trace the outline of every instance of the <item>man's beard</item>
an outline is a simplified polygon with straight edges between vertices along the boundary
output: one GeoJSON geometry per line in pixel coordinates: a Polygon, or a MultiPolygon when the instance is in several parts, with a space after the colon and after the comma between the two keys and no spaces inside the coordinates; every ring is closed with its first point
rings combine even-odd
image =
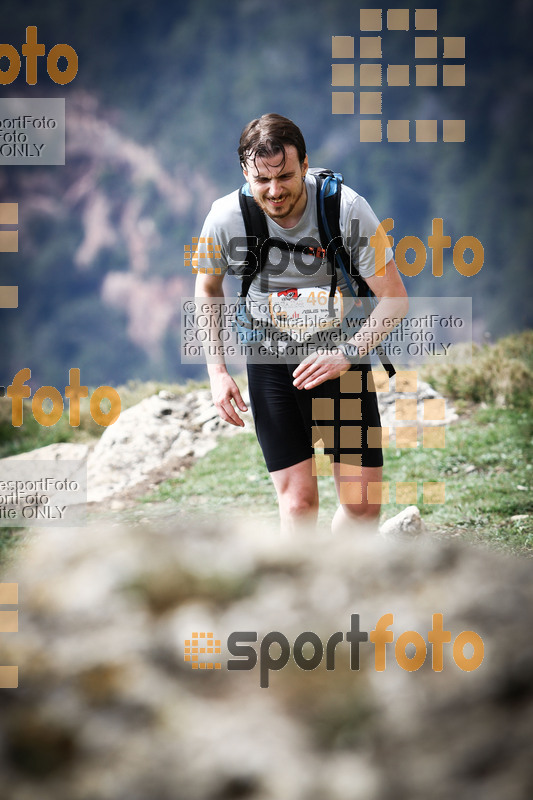
{"type": "MultiPolygon", "coordinates": [[[[301,189],[300,193],[285,207],[283,204],[278,211],[269,201],[270,200],[261,198],[259,205],[272,219],[283,219],[290,216],[299,202],[305,190],[305,179],[302,177],[301,189]]],[[[285,201],[288,198],[284,198],[285,201]]]]}

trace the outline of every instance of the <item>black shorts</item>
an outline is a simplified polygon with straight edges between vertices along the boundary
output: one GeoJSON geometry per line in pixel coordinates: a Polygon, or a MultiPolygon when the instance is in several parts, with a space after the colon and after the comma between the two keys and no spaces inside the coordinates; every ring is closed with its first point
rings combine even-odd
{"type": "Polygon", "coordinates": [[[328,380],[310,390],[294,388],[292,373],[298,364],[274,363],[247,363],[250,400],[257,435],[269,472],[280,470],[311,458],[314,453],[314,444],[321,439],[324,445],[324,453],[333,456],[333,461],[369,467],[379,467],[384,464],[381,446],[381,421],[371,371],[367,365],[353,366],[339,378],[328,380]]]}

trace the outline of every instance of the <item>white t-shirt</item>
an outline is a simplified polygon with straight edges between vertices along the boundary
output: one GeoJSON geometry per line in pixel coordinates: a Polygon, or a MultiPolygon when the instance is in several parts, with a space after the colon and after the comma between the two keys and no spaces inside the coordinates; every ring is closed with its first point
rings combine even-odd
{"type": "MultiPolygon", "coordinates": [[[[246,232],[239,202],[239,189],[214,202],[203,226],[200,238],[198,266],[201,271],[211,268],[224,275],[229,269],[237,275],[242,274],[242,264],[246,257],[247,249],[245,242],[246,232]]],[[[311,287],[320,287],[329,290],[331,285],[331,269],[325,257],[297,253],[295,262],[295,254],[272,247],[269,252],[268,260],[260,275],[255,276],[248,291],[247,303],[254,317],[261,319],[270,294],[291,289],[305,289],[311,287]],[[278,266],[281,258],[283,269],[278,266]]],[[[375,250],[370,243],[380,223],[367,201],[355,191],[343,184],[341,191],[340,218],[340,229],[345,247],[351,255],[352,263],[358,264],[359,273],[364,279],[375,274],[375,250]]],[[[275,239],[281,239],[290,244],[298,243],[320,248],[321,244],[317,219],[316,180],[312,174],[307,173],[305,179],[307,198],[306,208],[299,222],[293,228],[283,228],[266,214],[269,235],[275,239]]],[[[352,297],[340,270],[337,269],[338,288],[346,300],[352,297]]],[[[389,246],[385,250],[385,265],[393,256],[393,250],[389,246]]],[[[352,280],[356,293],[358,285],[352,280]]]]}

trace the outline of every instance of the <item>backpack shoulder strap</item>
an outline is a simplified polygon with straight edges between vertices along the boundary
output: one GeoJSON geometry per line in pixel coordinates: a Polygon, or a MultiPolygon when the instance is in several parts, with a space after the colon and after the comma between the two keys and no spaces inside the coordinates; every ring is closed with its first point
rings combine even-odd
{"type": "Polygon", "coordinates": [[[267,222],[264,214],[255,201],[250,190],[248,182],[239,189],[239,203],[245,227],[245,233],[248,240],[248,251],[246,257],[247,264],[243,274],[241,296],[246,297],[254,276],[262,270],[261,257],[262,245],[269,237],[267,222]]]}
{"type": "Polygon", "coordinates": [[[343,179],[341,173],[335,173],[329,169],[315,168],[308,171],[315,177],[316,183],[317,218],[322,246],[327,250],[331,241],[340,237],[340,208],[341,186],[343,179]]]}
{"type": "MultiPolygon", "coordinates": [[[[317,184],[317,217],[322,245],[330,256],[332,264],[339,267],[352,294],[354,293],[351,285],[350,278],[354,279],[357,285],[359,297],[363,299],[364,312],[367,317],[371,313],[370,298],[374,295],[364,280],[359,274],[344,246],[340,229],[340,203],[343,179],[341,174],[324,169],[310,170],[315,176],[317,184]]],[[[395,370],[380,344],[374,348],[390,378],[395,374],[395,370]]]]}
{"type": "Polygon", "coordinates": [[[317,184],[317,216],[322,245],[331,256],[331,262],[339,265],[339,258],[345,271],[356,281],[359,296],[366,296],[369,292],[368,286],[358,273],[357,266],[353,263],[349,253],[345,249],[340,228],[340,211],[343,176],[328,169],[314,169],[309,171],[315,176],[317,184]],[[325,183],[325,190],[321,190],[325,183]]]}
{"type": "Polygon", "coordinates": [[[244,183],[239,192],[239,201],[247,236],[253,236],[265,240],[268,236],[268,231],[267,224],[264,213],[257,204],[251,193],[248,183],[244,183]]]}

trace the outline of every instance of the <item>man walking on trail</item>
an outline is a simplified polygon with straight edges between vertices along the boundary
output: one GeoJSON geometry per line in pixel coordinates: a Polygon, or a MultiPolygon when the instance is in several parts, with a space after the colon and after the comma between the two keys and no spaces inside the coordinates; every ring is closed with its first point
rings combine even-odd
{"type": "MultiPolygon", "coordinates": [[[[337,325],[337,338],[340,322],[327,313],[336,302],[334,317],[342,316],[342,307],[356,306],[353,273],[340,270],[325,248],[313,246],[321,243],[316,176],[310,172],[304,139],[299,128],[290,119],[271,113],[249,123],[242,133],[238,152],[249,194],[264,215],[270,238],[289,251],[282,270],[279,257],[270,256],[251,281],[245,304],[253,317],[259,308],[271,315],[265,323],[265,331],[289,331],[298,346],[287,349],[286,339],[278,338],[275,360],[264,358],[252,343],[247,365],[250,399],[258,439],[277,494],[283,530],[316,521],[319,501],[313,445],[320,439],[330,460],[340,505],[333,519],[332,529],[353,528],[360,522],[378,524],[383,461],[379,414],[368,354],[407,313],[408,297],[387,243],[378,247],[379,223],[368,203],[352,189],[341,185],[339,222],[344,248],[378,301],[367,320],[362,319],[356,333],[326,348],[298,348],[302,341],[301,329],[291,326],[291,319],[303,320],[294,303],[311,302],[322,296],[314,331],[337,325]],[[378,249],[385,269],[375,267],[378,249]]],[[[247,252],[233,245],[247,235],[238,190],[214,202],[203,226],[201,240],[214,242],[214,256],[202,258],[196,284],[196,297],[204,300],[224,298],[222,283],[226,272],[238,273],[247,252]]],[[[213,400],[221,418],[234,425],[244,425],[239,413],[248,410],[222,356],[207,359],[213,400]]],[[[218,341],[216,314],[207,325],[211,341],[218,341]]]]}

